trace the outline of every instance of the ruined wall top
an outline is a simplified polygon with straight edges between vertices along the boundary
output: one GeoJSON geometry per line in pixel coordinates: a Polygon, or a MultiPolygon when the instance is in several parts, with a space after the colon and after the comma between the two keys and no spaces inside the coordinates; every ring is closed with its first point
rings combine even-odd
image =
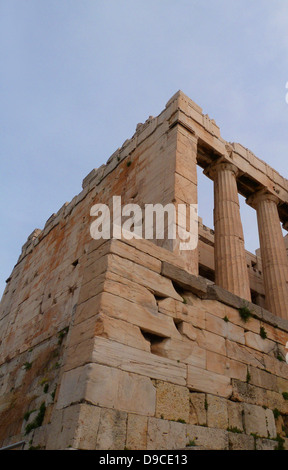
{"type": "Polygon", "coordinates": [[[131,155],[134,150],[161,126],[167,127],[167,131],[177,125],[181,126],[198,140],[197,153],[197,162],[204,170],[217,160],[221,159],[225,162],[229,162],[238,168],[237,185],[239,193],[247,199],[258,191],[264,190],[277,197],[279,216],[284,228],[288,229],[288,180],[257,156],[250,150],[239,143],[229,142],[223,139],[220,134],[220,130],[214,119],[203,113],[203,109],[180,90],[169,99],[164,110],[156,117],[151,116],[143,123],[138,123],[134,135],[128,139],[108,158],[107,162],[98,168],[94,168],[82,181],[82,191],[69,202],[65,202],[58,212],[53,214],[47,221],[43,230],[37,229],[29,237],[23,248],[18,262],[45,236],[57,224],[62,217],[66,218],[77,204],[82,201],[91,190],[96,187],[127,158],[131,155]]]}

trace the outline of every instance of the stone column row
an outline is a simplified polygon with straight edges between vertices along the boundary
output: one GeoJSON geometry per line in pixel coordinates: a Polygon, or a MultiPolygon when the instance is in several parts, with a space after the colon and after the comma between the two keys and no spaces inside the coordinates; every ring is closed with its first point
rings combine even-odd
{"type": "MultiPolygon", "coordinates": [[[[243,231],[240,214],[240,209],[237,185],[237,178],[238,170],[235,165],[222,161],[217,161],[205,170],[206,174],[214,180],[214,224],[215,236],[214,240],[215,270],[215,283],[220,286],[244,299],[251,301],[251,297],[243,231]]],[[[277,207],[279,201],[275,196],[265,191],[260,191],[245,201],[257,210],[257,216],[266,302],[266,308],[277,316],[288,319],[288,260],[277,207]]]]}

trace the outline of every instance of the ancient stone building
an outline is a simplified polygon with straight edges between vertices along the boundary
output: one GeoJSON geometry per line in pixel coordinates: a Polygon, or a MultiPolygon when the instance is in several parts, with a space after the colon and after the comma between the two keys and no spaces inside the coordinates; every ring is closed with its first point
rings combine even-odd
{"type": "Polygon", "coordinates": [[[287,236],[283,237],[281,226],[288,229],[288,181],[241,144],[225,142],[216,123],[203,113],[201,108],[179,91],[169,101],[161,114],[137,126],[135,134],[99,168],[94,170],[84,179],[82,192],[50,217],[43,230],[37,229],[29,237],[7,283],[0,307],[1,346],[0,375],[0,446],[50,449],[192,449],[196,446],[205,449],[270,449],[288,447],[288,365],[285,359],[288,336],[288,289],[287,236]],[[121,196],[122,204],[184,204],[188,206],[197,204],[197,164],[214,183],[214,229],[206,228],[199,217],[199,243],[191,250],[181,250],[179,232],[175,240],[111,238],[96,240],[91,237],[91,207],[98,203],[112,205],[112,196],[121,196]],[[256,254],[246,252],[240,215],[238,193],[256,210],[259,230],[260,248],[256,254]]]}

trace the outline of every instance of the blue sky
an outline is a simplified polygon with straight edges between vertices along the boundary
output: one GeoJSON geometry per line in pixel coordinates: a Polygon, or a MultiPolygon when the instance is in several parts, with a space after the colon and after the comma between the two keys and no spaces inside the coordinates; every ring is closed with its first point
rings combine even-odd
{"type": "MultiPolygon", "coordinates": [[[[223,138],[243,144],[287,178],[288,122],[288,105],[285,100],[288,77],[288,0],[35,0],[0,0],[0,176],[1,188],[0,211],[1,222],[0,265],[0,292],[4,289],[6,278],[10,275],[28,235],[36,228],[43,228],[50,215],[81,191],[82,180],[92,169],[101,165],[128,138],[132,136],[138,123],[160,113],[171,96],[180,89],[198,104],[220,127],[223,138]]],[[[240,201],[247,248],[252,251],[259,245],[255,212],[240,201]]],[[[204,222],[212,227],[212,183],[200,177],[200,191],[199,210],[204,222]]]]}

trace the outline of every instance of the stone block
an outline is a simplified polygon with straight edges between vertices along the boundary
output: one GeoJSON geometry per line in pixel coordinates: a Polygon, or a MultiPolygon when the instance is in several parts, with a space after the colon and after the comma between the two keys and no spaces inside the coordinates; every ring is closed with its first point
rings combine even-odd
{"type": "Polygon", "coordinates": [[[247,375],[247,366],[241,362],[230,359],[229,362],[228,373],[229,377],[243,381],[246,381],[247,375]]]}
{"type": "Polygon", "coordinates": [[[235,341],[241,344],[245,344],[244,332],[244,328],[235,325],[229,321],[227,322],[223,319],[209,313],[206,313],[206,329],[211,332],[221,336],[221,337],[226,338],[232,341],[235,341]]]}
{"type": "Polygon", "coordinates": [[[212,352],[215,353],[219,354],[223,356],[226,356],[226,343],[224,338],[220,336],[205,330],[199,330],[197,333],[197,342],[199,346],[212,352]]]}
{"type": "MultiPolygon", "coordinates": [[[[276,371],[278,367],[278,363],[280,363],[276,357],[273,357],[269,355],[264,355],[264,360],[265,370],[270,373],[275,375],[279,375],[280,377],[280,374],[277,374],[276,371]]],[[[288,370],[287,371],[288,373],[288,370]]]]}
{"type": "Polygon", "coordinates": [[[263,308],[262,310],[262,314],[263,320],[264,322],[269,324],[273,326],[287,331],[288,329],[288,323],[287,319],[282,318],[275,315],[268,311],[263,308]]]}
{"type": "Polygon", "coordinates": [[[133,246],[136,249],[144,253],[146,253],[155,258],[162,261],[166,261],[175,265],[179,267],[183,267],[183,259],[174,253],[156,245],[152,241],[143,239],[134,239],[128,240],[126,239],[121,241],[129,246],[133,246]]]}
{"type": "Polygon", "coordinates": [[[162,263],[162,267],[161,274],[166,277],[170,279],[182,288],[190,291],[200,297],[205,297],[207,290],[207,281],[199,276],[196,276],[187,272],[180,268],[164,261],[162,263]]]}
{"type": "Polygon", "coordinates": [[[104,239],[102,238],[97,240],[97,239],[90,238],[89,242],[85,250],[87,261],[91,261],[85,264],[87,266],[97,259],[101,257],[105,254],[105,255],[110,251],[111,239],[104,239]]]}
{"type": "Polygon", "coordinates": [[[228,434],[229,442],[229,450],[244,451],[250,451],[255,450],[255,441],[253,436],[249,436],[245,434],[242,434],[229,432],[228,434]]]}
{"type": "MultiPolygon", "coordinates": [[[[205,300],[205,304],[207,304],[207,311],[214,316],[216,316],[223,320],[226,316],[229,321],[227,324],[233,325],[245,330],[252,331],[259,334],[261,322],[257,319],[252,317],[249,318],[248,322],[245,323],[241,318],[238,308],[232,307],[230,306],[215,300],[205,300]]],[[[243,336],[240,332],[241,330],[236,329],[235,331],[239,333],[242,337],[241,341],[237,341],[242,344],[243,340],[243,336]]],[[[232,338],[230,340],[238,340],[232,338]]],[[[245,345],[245,339],[244,342],[245,345]]]]}
{"type": "Polygon", "coordinates": [[[72,404],[72,403],[79,402],[85,398],[86,384],[90,366],[88,365],[82,366],[64,373],[62,377],[56,408],[61,409],[66,407],[72,404]]]}
{"type": "Polygon", "coordinates": [[[218,397],[211,395],[207,395],[207,423],[209,428],[214,428],[227,429],[228,425],[228,419],[227,400],[223,398],[218,397]]]}
{"type": "Polygon", "coordinates": [[[187,443],[186,430],[186,424],[179,423],[155,418],[149,418],[148,421],[147,448],[147,450],[173,450],[180,449],[185,447],[187,443]]]}
{"type": "Polygon", "coordinates": [[[282,413],[284,414],[288,414],[288,401],[283,398],[282,394],[272,391],[268,390],[266,391],[267,403],[269,404],[269,408],[273,409],[276,408],[282,413]]]}
{"type": "Polygon", "coordinates": [[[31,446],[35,447],[33,448],[38,448],[45,449],[49,433],[49,429],[50,427],[47,423],[46,425],[42,425],[41,427],[35,429],[34,432],[32,441],[31,446]]]}
{"type": "Polygon", "coordinates": [[[172,318],[157,311],[157,309],[147,308],[135,303],[131,302],[128,300],[107,292],[104,292],[101,296],[101,312],[109,316],[134,324],[146,332],[163,337],[173,337],[181,339],[181,335],[177,330],[172,318]]]}
{"type": "Polygon", "coordinates": [[[148,417],[139,415],[128,413],[127,429],[127,433],[126,448],[129,450],[145,450],[147,447],[147,441],[148,421],[148,417]]]}
{"type": "MultiPolygon", "coordinates": [[[[83,286],[90,281],[97,278],[99,276],[107,271],[108,265],[108,257],[109,256],[105,255],[98,259],[94,260],[94,256],[92,260],[88,260],[84,270],[82,284],[83,286]]],[[[103,246],[108,250],[107,245],[103,246]]]]}
{"type": "Polygon", "coordinates": [[[275,359],[273,358],[274,359],[275,373],[276,375],[286,379],[288,379],[288,366],[286,362],[282,361],[279,361],[276,357],[275,359]]]}
{"type": "Polygon", "coordinates": [[[232,389],[229,378],[225,376],[214,373],[209,371],[203,370],[193,366],[188,365],[187,386],[192,390],[198,391],[200,392],[209,393],[227,398],[232,394],[232,389]]]}
{"type": "Polygon", "coordinates": [[[186,366],[174,360],[157,356],[157,355],[115,342],[113,342],[104,338],[99,337],[95,338],[93,354],[92,356],[93,362],[117,368],[143,376],[166,381],[180,385],[186,385],[186,366]]]}
{"type": "MultiPolygon", "coordinates": [[[[48,426],[47,441],[46,450],[62,450],[70,448],[90,450],[95,449],[97,432],[100,418],[100,408],[87,404],[75,404],[62,410],[54,409],[51,422],[48,426]]],[[[35,441],[34,445],[39,441],[35,441]]]]}
{"type": "Polygon", "coordinates": [[[256,450],[259,451],[272,451],[276,450],[277,444],[277,442],[273,440],[267,439],[258,439],[260,438],[256,439],[256,450]]]}
{"type": "Polygon", "coordinates": [[[228,376],[229,374],[229,361],[230,361],[227,357],[208,350],[207,349],[206,355],[207,353],[207,363],[206,367],[208,371],[214,372],[221,375],[225,375],[228,376]]]}
{"type": "Polygon", "coordinates": [[[251,332],[246,332],[245,335],[245,345],[252,349],[255,349],[260,352],[268,354],[275,349],[275,343],[268,339],[262,339],[261,336],[251,332]]]}
{"type": "Polygon", "coordinates": [[[227,328],[225,333],[224,334],[225,337],[230,340],[241,344],[245,344],[244,332],[244,328],[241,327],[233,324],[234,323],[229,322],[225,322],[227,328]]]}
{"type": "Polygon", "coordinates": [[[164,339],[151,345],[151,352],[154,354],[176,360],[180,362],[204,368],[206,367],[206,353],[205,349],[199,347],[195,342],[175,339],[164,339]]]}
{"type": "Polygon", "coordinates": [[[150,351],[151,346],[149,341],[146,340],[141,332],[139,327],[125,321],[124,321],[110,317],[104,314],[98,314],[94,319],[94,335],[103,337],[133,347],[146,351],[150,351]]]}
{"type": "Polygon", "coordinates": [[[267,432],[269,438],[274,438],[278,435],[277,434],[275,419],[273,411],[270,409],[265,409],[265,416],[266,420],[267,432]]]}
{"type": "Polygon", "coordinates": [[[63,366],[62,372],[77,368],[92,361],[92,357],[94,345],[94,339],[88,338],[87,340],[68,346],[65,359],[63,366]]]}
{"type": "Polygon", "coordinates": [[[79,305],[77,307],[75,315],[74,323],[75,325],[84,321],[94,316],[100,312],[100,304],[102,296],[102,294],[101,293],[93,297],[79,305]]]}
{"type": "Polygon", "coordinates": [[[227,339],[226,341],[227,353],[228,358],[230,358],[243,363],[249,365],[263,369],[264,367],[264,359],[263,354],[256,350],[252,349],[247,346],[244,346],[231,341],[227,339]]]}
{"type": "Polygon", "coordinates": [[[207,408],[208,404],[206,398],[206,394],[202,393],[192,392],[190,392],[190,408],[189,423],[191,424],[198,425],[202,426],[207,425],[207,408]]]}
{"type": "Polygon", "coordinates": [[[243,407],[242,403],[239,403],[228,400],[227,402],[228,420],[228,425],[229,429],[236,429],[240,431],[244,432],[243,421],[243,407]]]}
{"type": "MultiPolygon", "coordinates": [[[[94,169],[90,171],[88,175],[83,179],[82,184],[82,188],[83,188],[89,184],[96,176],[99,172],[99,170],[98,168],[94,168],[94,169]]],[[[103,166],[104,168],[104,165],[103,166]]]]}
{"type": "Polygon", "coordinates": [[[57,409],[62,408],[78,401],[85,400],[95,405],[110,408],[116,408],[120,410],[142,414],[149,416],[154,415],[155,411],[156,395],[156,391],[150,379],[136,374],[132,374],[110,367],[106,367],[99,364],[89,364],[67,372],[63,375],[57,403],[57,409]]]}
{"type": "Polygon", "coordinates": [[[176,161],[176,165],[175,170],[178,174],[183,176],[195,184],[197,184],[197,177],[196,166],[193,159],[190,157],[194,154],[193,150],[193,146],[196,146],[192,142],[187,139],[189,138],[182,136],[179,132],[178,136],[177,147],[176,161]]]}
{"type": "Polygon", "coordinates": [[[268,437],[268,428],[267,424],[269,424],[269,431],[271,431],[273,435],[276,435],[276,429],[274,423],[274,429],[272,429],[271,418],[271,413],[268,413],[272,410],[266,410],[259,406],[254,405],[245,403],[244,402],[243,407],[244,412],[243,417],[244,428],[247,435],[255,434],[261,437],[268,437]]]}
{"type": "Polygon", "coordinates": [[[192,343],[191,352],[190,354],[183,362],[195,367],[204,369],[206,368],[207,358],[206,360],[207,351],[203,348],[199,347],[196,343],[192,343]]]}
{"type": "Polygon", "coordinates": [[[133,262],[129,260],[125,259],[111,253],[108,257],[109,258],[108,265],[108,269],[116,274],[120,275],[129,280],[137,283],[144,286],[152,291],[156,295],[162,297],[171,297],[177,300],[183,301],[181,297],[174,288],[171,280],[164,277],[154,271],[133,262]]]}
{"type": "Polygon", "coordinates": [[[161,312],[171,316],[177,320],[188,322],[193,326],[199,328],[205,328],[205,310],[199,308],[197,304],[195,306],[183,303],[183,298],[181,302],[175,300],[171,298],[166,298],[158,301],[158,306],[159,312],[161,312]]]}
{"type": "Polygon", "coordinates": [[[78,305],[96,296],[101,293],[104,289],[105,273],[103,273],[98,276],[92,279],[81,286],[78,299],[78,305]]]}
{"type": "Polygon", "coordinates": [[[116,239],[112,239],[110,246],[110,252],[118,256],[131,261],[147,268],[158,273],[162,272],[161,271],[161,261],[158,259],[144,252],[139,250],[132,246],[127,244],[122,241],[116,239]]]}
{"type": "Polygon", "coordinates": [[[187,423],[189,420],[189,390],[185,387],[180,386],[166,382],[156,380],[156,417],[159,418],[177,421],[177,420],[181,419],[187,423]]]}
{"type": "Polygon", "coordinates": [[[285,347],[285,346],[288,341],[288,333],[278,328],[265,323],[264,326],[265,330],[267,334],[267,338],[273,341],[277,342],[281,344],[285,347]]]}
{"type": "Polygon", "coordinates": [[[196,446],[201,446],[207,450],[228,450],[229,446],[228,436],[228,432],[224,430],[220,429],[216,429],[200,426],[191,425],[187,425],[187,442],[192,441],[196,442],[196,446]]]}
{"type": "Polygon", "coordinates": [[[203,299],[205,300],[201,303],[205,305],[205,312],[211,315],[216,316],[221,319],[224,319],[225,315],[226,316],[230,319],[228,320],[231,321],[235,324],[239,324],[234,321],[234,316],[239,319],[239,313],[237,317],[235,314],[236,312],[234,308],[228,306],[216,300],[210,299],[203,299]]]}
{"type": "Polygon", "coordinates": [[[288,392],[288,380],[281,377],[276,377],[278,378],[274,378],[277,380],[277,384],[276,391],[280,392],[278,393],[288,392]]]}
{"type": "Polygon", "coordinates": [[[249,366],[250,379],[250,383],[259,387],[264,388],[270,390],[278,391],[277,380],[276,376],[273,375],[265,371],[251,366],[250,368],[249,366]]]}
{"type": "Polygon", "coordinates": [[[113,294],[126,299],[130,301],[141,305],[141,306],[153,309],[156,308],[157,310],[157,301],[155,297],[151,291],[145,287],[129,280],[124,278],[112,272],[107,271],[105,279],[104,288],[104,292],[109,292],[113,294]]]}
{"type": "Polygon", "coordinates": [[[247,371],[247,365],[235,360],[227,358],[228,357],[215,353],[216,352],[207,351],[207,364],[206,368],[211,371],[225,376],[244,381],[246,381],[247,371]]]}
{"type": "Polygon", "coordinates": [[[77,427],[73,441],[72,447],[75,448],[85,450],[94,450],[96,446],[97,431],[99,426],[101,409],[95,406],[87,404],[80,404],[77,422],[77,427]]]}
{"type": "MultiPolygon", "coordinates": [[[[231,397],[233,401],[250,403],[251,404],[256,404],[260,406],[267,406],[268,402],[270,407],[269,392],[270,391],[255,386],[245,382],[240,381],[236,379],[232,379],[232,389],[233,387],[232,397],[231,397]]],[[[271,394],[275,392],[270,392],[271,394]]]]}
{"type": "Polygon", "coordinates": [[[178,330],[181,334],[181,335],[185,336],[189,339],[193,341],[197,340],[197,329],[191,324],[183,321],[179,323],[178,330]]]}
{"type": "Polygon", "coordinates": [[[280,435],[283,435],[283,429],[285,429],[285,427],[284,420],[282,415],[278,416],[277,419],[275,419],[276,433],[280,435]]]}
{"type": "Polygon", "coordinates": [[[79,409],[79,405],[75,405],[70,407],[65,410],[54,409],[53,412],[51,425],[50,425],[46,443],[46,450],[59,450],[67,448],[70,446],[72,447],[75,431],[79,409]]]}
{"type": "Polygon", "coordinates": [[[243,306],[243,299],[220,287],[215,285],[211,286],[208,286],[207,291],[207,298],[211,300],[216,300],[223,303],[236,309],[238,309],[243,306]]]}
{"type": "Polygon", "coordinates": [[[88,340],[93,340],[93,339],[95,335],[95,324],[96,322],[95,317],[99,316],[99,314],[96,314],[96,315],[85,320],[80,323],[76,324],[70,329],[68,347],[72,347],[80,343],[84,342],[88,340]]]}
{"type": "Polygon", "coordinates": [[[101,413],[100,420],[98,429],[96,446],[96,450],[124,450],[126,440],[127,424],[127,413],[122,411],[102,408],[101,413]]]}
{"type": "Polygon", "coordinates": [[[174,180],[175,194],[177,199],[183,203],[189,204],[197,204],[197,182],[195,181],[197,178],[195,174],[194,176],[187,174],[184,176],[175,172],[175,182],[174,180]],[[193,180],[187,178],[189,175],[193,180]]]}

